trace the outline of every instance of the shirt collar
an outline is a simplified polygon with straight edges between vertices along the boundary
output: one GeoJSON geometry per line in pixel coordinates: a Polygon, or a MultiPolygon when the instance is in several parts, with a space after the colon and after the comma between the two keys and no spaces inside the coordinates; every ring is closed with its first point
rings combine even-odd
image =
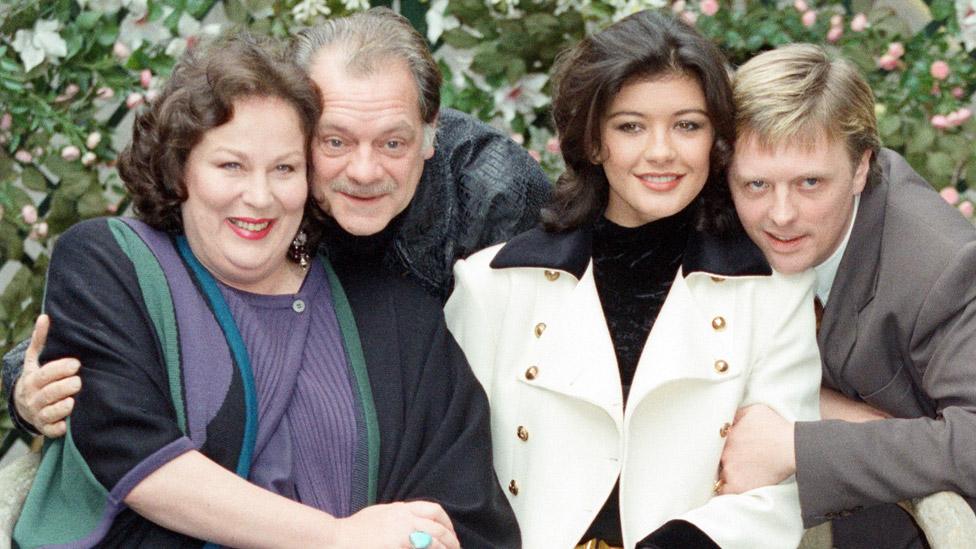
{"type": "Polygon", "coordinates": [[[860,194],[855,196],[851,218],[844,239],[838,247],[827,260],[814,267],[817,282],[816,295],[825,306],[826,304],[841,261],[849,241],[857,214],[860,198],[860,194]]]}

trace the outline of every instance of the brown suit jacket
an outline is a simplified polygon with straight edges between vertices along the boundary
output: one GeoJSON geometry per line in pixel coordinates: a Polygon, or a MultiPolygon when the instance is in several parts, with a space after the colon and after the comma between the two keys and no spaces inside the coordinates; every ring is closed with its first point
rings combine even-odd
{"type": "Polygon", "coordinates": [[[825,520],[854,514],[862,508],[946,490],[976,497],[976,229],[946,202],[896,153],[882,149],[878,159],[883,179],[863,191],[852,234],[830,293],[818,339],[822,355],[824,384],[891,414],[895,419],[856,424],[838,421],[803,422],[796,425],[797,477],[805,526],[811,526],[825,520]]]}

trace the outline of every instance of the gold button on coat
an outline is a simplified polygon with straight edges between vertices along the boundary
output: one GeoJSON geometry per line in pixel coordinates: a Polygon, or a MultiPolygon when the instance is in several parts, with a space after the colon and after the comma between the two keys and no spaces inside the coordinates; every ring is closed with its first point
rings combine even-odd
{"type": "Polygon", "coordinates": [[[545,277],[550,281],[554,281],[558,279],[560,275],[560,272],[556,271],[549,270],[545,270],[544,273],[545,277]]]}
{"type": "Polygon", "coordinates": [[[731,423],[726,422],[720,429],[719,435],[723,438],[727,437],[731,427],[731,423]]]}
{"type": "Polygon", "coordinates": [[[719,331],[724,330],[726,326],[726,320],[721,316],[717,316],[712,320],[711,324],[714,330],[719,331]]]}
{"type": "Polygon", "coordinates": [[[517,482],[514,479],[509,482],[508,488],[509,492],[517,496],[519,492],[519,486],[517,482]]]}
{"type": "Polygon", "coordinates": [[[533,380],[537,377],[538,373],[538,368],[535,366],[531,366],[526,370],[525,375],[526,380],[533,380]]]}
{"type": "Polygon", "coordinates": [[[724,373],[729,369],[729,365],[726,361],[722,360],[717,360],[714,364],[714,369],[719,373],[724,373]]]}
{"type": "Polygon", "coordinates": [[[523,441],[527,441],[529,437],[528,431],[525,427],[521,425],[517,427],[517,431],[516,433],[518,438],[523,441]]]}
{"type": "Polygon", "coordinates": [[[537,338],[541,336],[547,327],[545,323],[539,322],[541,323],[536,324],[534,330],[535,335],[537,338]]]}

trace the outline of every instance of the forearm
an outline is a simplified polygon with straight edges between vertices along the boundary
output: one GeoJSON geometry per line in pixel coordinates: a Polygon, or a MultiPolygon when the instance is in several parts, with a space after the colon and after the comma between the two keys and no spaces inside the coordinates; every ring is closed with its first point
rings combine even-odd
{"type": "Polygon", "coordinates": [[[242,548],[259,547],[331,547],[336,519],[325,513],[264,490],[216,464],[198,452],[190,451],[172,460],[145,478],[125,498],[125,503],[142,516],[168,529],[223,545],[242,548]]]}
{"type": "Polygon", "coordinates": [[[947,490],[971,497],[976,494],[976,456],[971,442],[976,439],[976,414],[957,407],[945,408],[941,419],[924,418],[890,419],[861,423],[836,421],[804,422],[797,423],[795,432],[796,442],[797,476],[804,519],[808,526],[829,518],[828,513],[881,503],[889,503],[947,490]]]}

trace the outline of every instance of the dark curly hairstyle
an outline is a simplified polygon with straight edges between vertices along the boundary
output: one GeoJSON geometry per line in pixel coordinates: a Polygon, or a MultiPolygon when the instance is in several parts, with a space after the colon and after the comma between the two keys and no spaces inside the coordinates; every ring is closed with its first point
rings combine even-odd
{"type": "MultiPolygon", "coordinates": [[[[228,122],[233,118],[234,101],[249,97],[271,97],[281,99],[293,107],[298,115],[305,140],[306,159],[310,159],[310,148],[321,107],[319,91],[302,70],[285,56],[283,46],[268,39],[242,33],[225,36],[190,50],[179,60],[160,95],[135,119],[130,143],[119,155],[118,172],[132,198],[135,215],[152,227],[169,232],[182,232],[183,228],[180,206],[188,197],[184,176],[185,166],[191,150],[200,142],[205,132],[228,122]]],[[[317,207],[311,199],[306,206],[304,227],[310,232],[313,247],[317,240],[319,223],[310,222],[310,218],[321,219],[317,207]]]]}
{"type": "Polygon", "coordinates": [[[674,74],[693,76],[702,87],[710,120],[715,130],[715,137],[710,156],[710,174],[698,198],[696,229],[722,234],[739,226],[725,178],[725,171],[730,160],[735,138],[732,90],[724,56],[716,47],[693,28],[675,18],[651,11],[644,11],[632,15],[586,38],[558,58],[554,72],[552,114],[566,168],[557,181],[551,203],[542,211],[545,229],[554,232],[570,230],[594,221],[607,208],[609,185],[602,165],[595,163],[594,151],[602,151],[601,132],[604,115],[616,94],[628,83],[674,74]]]}

